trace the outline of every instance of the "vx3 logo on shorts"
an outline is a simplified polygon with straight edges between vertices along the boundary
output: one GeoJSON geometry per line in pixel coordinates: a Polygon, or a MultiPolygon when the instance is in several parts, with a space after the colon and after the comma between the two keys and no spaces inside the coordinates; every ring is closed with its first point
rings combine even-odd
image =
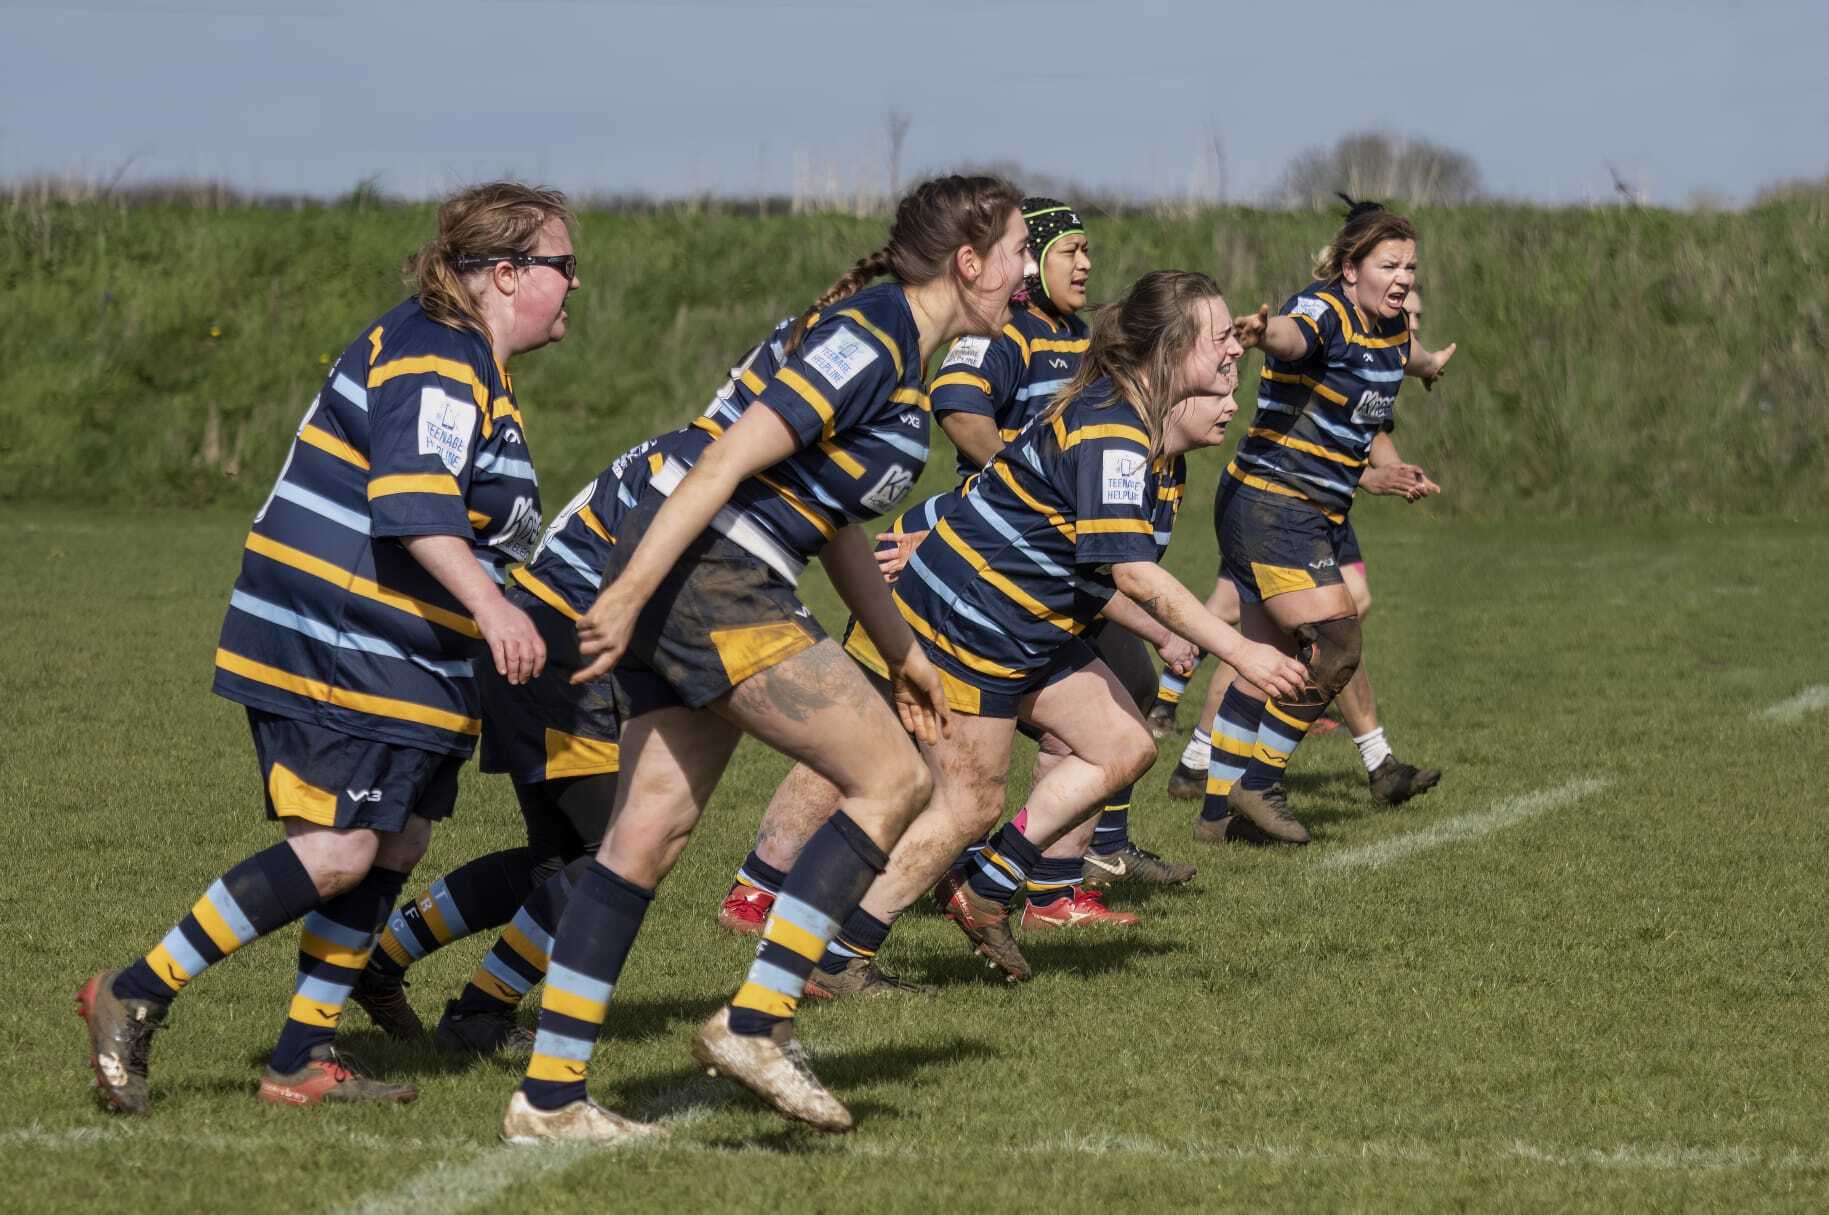
{"type": "Polygon", "coordinates": [[[377,788],[364,789],[366,790],[346,789],[346,795],[351,802],[358,804],[369,802],[380,803],[383,799],[382,789],[377,788]]]}
{"type": "Polygon", "coordinates": [[[1049,364],[1051,368],[1065,370],[1068,366],[1068,362],[1066,359],[1057,357],[1050,357],[1049,364]]]}
{"type": "Polygon", "coordinates": [[[1336,564],[1336,559],[1329,557],[1320,560],[1308,563],[1307,568],[1317,570],[1334,567],[1336,564]]]}

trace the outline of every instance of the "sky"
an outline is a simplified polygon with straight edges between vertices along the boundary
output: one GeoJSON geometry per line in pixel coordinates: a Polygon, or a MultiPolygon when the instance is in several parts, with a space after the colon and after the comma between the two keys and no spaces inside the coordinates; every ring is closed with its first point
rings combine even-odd
{"type": "Polygon", "coordinates": [[[1829,3],[1643,3],[1582,0],[1229,4],[1214,0],[921,0],[915,3],[740,0],[367,0],[0,0],[0,182],[47,174],[93,181],[210,178],[253,191],[337,196],[371,176],[386,192],[422,198],[506,174],[581,193],[829,195],[886,186],[891,115],[906,116],[902,182],[936,169],[997,163],[1138,197],[1267,198],[1293,155],[1363,129],[1421,137],[1472,155],[1490,193],[1524,200],[1579,203],[1613,197],[1610,166],[1654,203],[1746,202],[1763,184],[1829,174],[1829,3]]]}

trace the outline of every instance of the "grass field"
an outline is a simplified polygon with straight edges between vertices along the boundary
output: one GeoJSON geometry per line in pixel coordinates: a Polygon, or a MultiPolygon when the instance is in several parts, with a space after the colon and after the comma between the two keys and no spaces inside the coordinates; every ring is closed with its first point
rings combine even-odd
{"type": "MultiPolygon", "coordinates": [[[[618,991],[592,1076],[601,1099],[674,1127],[664,1147],[612,1153],[502,1149],[494,1136],[517,1069],[386,1043],[352,1009],[343,1043],[381,1072],[420,1083],[420,1102],[402,1110],[270,1110],[250,1095],[293,979],[292,933],[234,956],[185,993],[154,1055],[155,1116],[127,1124],[96,1111],[70,997],[85,974],[148,948],[216,874],[269,839],[241,710],[207,693],[210,658],[246,515],[0,511],[28,563],[0,591],[9,637],[0,668],[0,907],[6,930],[0,1205],[13,1209],[360,1211],[1027,1208],[1816,1208],[1828,1205],[1829,945],[1824,934],[1829,686],[1829,529],[1822,518],[1652,524],[1444,522],[1376,500],[1359,513],[1376,597],[1367,658],[1399,753],[1447,769],[1441,788],[1398,812],[1373,809],[1351,744],[1317,738],[1296,757],[1291,794],[1318,838],[1306,851],[1202,850],[1187,838],[1192,810],[1161,793],[1178,739],[1138,796],[1138,837],[1202,867],[1192,888],[1116,900],[1145,915],[1141,929],[1027,940],[1039,977],[1021,989],[993,982],[944,921],[911,915],[890,945],[891,968],[943,987],[937,1000],[812,1007],[802,1024],[819,1070],[861,1117],[857,1134],[833,1140],[787,1125],[738,1090],[696,1074],[685,1052],[691,1027],[734,989],[751,947],[714,930],[710,917],[784,763],[747,745],[654,911],[618,991]]],[[[458,818],[436,840],[421,877],[517,838],[509,787],[470,773],[458,818]]],[[[485,948],[481,939],[451,947],[414,971],[416,1003],[431,1015],[485,948]]],[[[1211,531],[1192,505],[1171,561],[1200,592],[1210,581],[1211,531]]],[[[833,624],[830,590],[811,584],[810,599],[833,624]]]]}

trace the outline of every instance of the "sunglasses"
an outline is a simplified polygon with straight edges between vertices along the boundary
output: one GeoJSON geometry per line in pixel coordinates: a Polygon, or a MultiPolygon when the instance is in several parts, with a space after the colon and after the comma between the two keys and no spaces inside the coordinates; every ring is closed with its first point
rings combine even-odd
{"type": "Polygon", "coordinates": [[[461,254],[452,259],[452,265],[459,270],[470,270],[500,262],[507,262],[519,267],[542,266],[552,268],[560,272],[569,283],[576,277],[577,259],[576,254],[554,255],[540,255],[509,253],[494,254],[461,254]]]}

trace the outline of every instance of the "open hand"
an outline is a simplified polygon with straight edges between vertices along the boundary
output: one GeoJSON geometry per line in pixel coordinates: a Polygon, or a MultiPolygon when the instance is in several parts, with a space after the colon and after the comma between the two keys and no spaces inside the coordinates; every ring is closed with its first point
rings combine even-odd
{"type": "Polygon", "coordinates": [[[886,584],[894,584],[921,540],[927,535],[926,531],[904,533],[878,533],[875,538],[879,546],[873,555],[886,584]]]}
{"type": "Polygon", "coordinates": [[[588,662],[571,676],[571,684],[581,684],[600,677],[610,671],[627,651],[637,612],[632,605],[624,606],[614,583],[600,594],[591,607],[577,622],[580,652],[588,662]]]}
{"type": "Polygon", "coordinates": [[[915,647],[899,668],[893,668],[890,672],[894,704],[903,728],[924,744],[932,746],[951,733],[950,714],[940,673],[915,647]]]}
{"type": "Polygon", "coordinates": [[[1239,344],[1246,350],[1255,348],[1260,344],[1268,323],[1270,312],[1269,304],[1260,306],[1256,313],[1247,316],[1234,318],[1234,331],[1239,344]]]}

